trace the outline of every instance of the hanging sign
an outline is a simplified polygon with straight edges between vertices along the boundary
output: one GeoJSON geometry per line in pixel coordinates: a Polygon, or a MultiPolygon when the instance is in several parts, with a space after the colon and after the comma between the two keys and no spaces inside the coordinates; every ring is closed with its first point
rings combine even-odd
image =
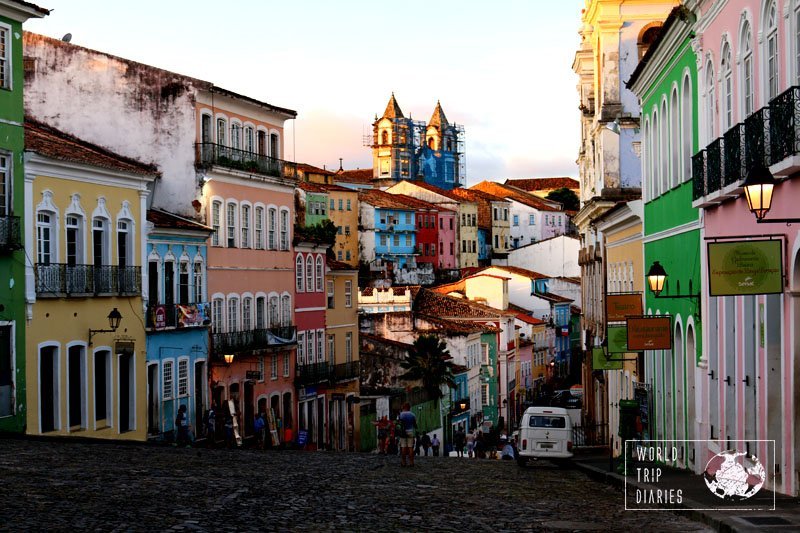
{"type": "Polygon", "coordinates": [[[154,314],[154,321],[155,329],[164,329],[166,326],[166,306],[156,306],[153,312],[154,314]]]}
{"type": "Polygon", "coordinates": [[[668,316],[646,316],[642,317],[629,317],[627,320],[627,345],[629,351],[656,350],[668,350],[672,348],[671,318],[668,316]]]}
{"type": "Polygon", "coordinates": [[[607,322],[620,322],[625,321],[628,316],[640,316],[644,314],[641,294],[606,294],[607,322]]]}
{"type": "Polygon", "coordinates": [[[623,361],[620,359],[608,359],[602,347],[594,347],[592,350],[593,370],[621,370],[623,367],[623,361]]]}
{"type": "Polygon", "coordinates": [[[628,352],[627,339],[627,325],[609,325],[607,329],[608,351],[610,353],[624,353],[628,352]]]}
{"type": "Polygon", "coordinates": [[[712,242],[708,243],[709,292],[711,296],[774,294],[783,292],[783,265],[782,240],[762,240],[760,241],[744,241],[712,242]]]}

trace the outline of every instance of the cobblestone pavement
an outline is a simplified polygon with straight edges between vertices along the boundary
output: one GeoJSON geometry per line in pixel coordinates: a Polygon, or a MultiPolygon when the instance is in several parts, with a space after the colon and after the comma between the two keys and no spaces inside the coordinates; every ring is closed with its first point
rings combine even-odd
{"type": "Polygon", "coordinates": [[[436,457],[418,458],[415,468],[400,468],[398,458],[374,455],[319,452],[191,449],[122,444],[0,439],[0,529],[199,530],[413,531],[424,530],[474,531],[579,530],[702,531],[706,527],[671,512],[625,512],[621,490],[590,480],[578,470],[559,469],[543,462],[521,469],[512,461],[472,460],[436,457]]]}

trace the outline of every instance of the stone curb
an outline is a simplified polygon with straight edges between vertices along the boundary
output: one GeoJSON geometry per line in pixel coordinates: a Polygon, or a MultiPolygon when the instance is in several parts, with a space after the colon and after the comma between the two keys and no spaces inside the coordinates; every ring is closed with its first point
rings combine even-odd
{"type": "MultiPolygon", "coordinates": [[[[683,502],[679,505],[684,509],[663,509],[666,511],[674,512],[711,527],[722,533],[736,532],[741,531],[729,523],[705,511],[689,510],[701,506],[699,503],[687,498],[683,498],[683,502]]],[[[625,478],[617,473],[609,472],[591,465],[582,463],[579,461],[572,461],[575,466],[593,479],[620,488],[625,488],[625,478]]],[[[633,481],[628,481],[628,485],[645,489],[646,485],[633,481]]]]}

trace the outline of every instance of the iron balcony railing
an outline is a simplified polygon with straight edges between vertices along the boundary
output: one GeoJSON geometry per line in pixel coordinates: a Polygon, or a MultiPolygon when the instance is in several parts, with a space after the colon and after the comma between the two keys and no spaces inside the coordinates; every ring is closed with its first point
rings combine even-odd
{"type": "Polygon", "coordinates": [[[147,309],[146,328],[158,330],[168,328],[184,328],[208,326],[210,322],[208,303],[187,303],[185,304],[163,304],[149,305],[147,309]]]}
{"type": "Polygon", "coordinates": [[[769,157],[769,128],[770,108],[768,106],[760,109],[745,119],[744,123],[745,135],[745,160],[747,171],[757,166],[768,165],[769,157]]]}
{"type": "Polygon", "coordinates": [[[701,150],[692,157],[692,171],[693,193],[693,199],[696,200],[706,195],[707,194],[705,185],[706,167],[705,163],[706,157],[706,150],[701,150]]]}
{"type": "Polygon", "coordinates": [[[14,251],[22,248],[21,234],[20,217],[16,216],[0,216],[0,252],[14,251]]]}
{"type": "Polygon", "coordinates": [[[359,361],[353,361],[349,362],[343,363],[333,365],[333,379],[338,382],[351,380],[359,377],[360,373],[360,365],[359,361]]]}
{"type": "Polygon", "coordinates": [[[297,168],[295,163],[289,162],[269,156],[212,143],[196,143],[196,164],[202,168],[215,165],[231,169],[278,177],[297,178],[297,168]]]}
{"type": "Polygon", "coordinates": [[[212,337],[213,349],[215,356],[220,359],[226,354],[232,354],[283,347],[296,344],[296,326],[280,326],[271,328],[221,333],[214,333],[212,337]]]}
{"type": "Polygon", "coordinates": [[[724,154],[724,159],[723,186],[729,185],[745,177],[746,173],[743,155],[745,152],[745,131],[743,123],[739,123],[727,131],[723,136],[724,154]]]}
{"type": "Polygon", "coordinates": [[[36,274],[35,282],[37,295],[43,297],[104,295],[109,296],[115,295],[132,296],[141,294],[141,268],[136,266],[123,267],[108,265],[37,264],[35,268],[36,274]]]}
{"type": "Polygon", "coordinates": [[[333,366],[327,362],[313,363],[300,365],[296,366],[295,381],[298,386],[303,386],[326,382],[334,382],[334,375],[333,366]]]}
{"type": "Polygon", "coordinates": [[[706,147],[706,185],[708,193],[720,190],[722,182],[722,139],[720,137],[706,147]]]}
{"type": "Polygon", "coordinates": [[[800,152],[800,86],[794,86],[785,91],[770,102],[769,124],[770,158],[770,164],[774,164],[800,152]]]}

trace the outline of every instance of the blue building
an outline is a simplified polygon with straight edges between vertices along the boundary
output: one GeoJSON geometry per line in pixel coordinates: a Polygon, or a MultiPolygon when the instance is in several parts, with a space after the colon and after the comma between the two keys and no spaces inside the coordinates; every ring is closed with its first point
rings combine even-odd
{"type": "Polygon", "coordinates": [[[555,338],[553,354],[557,368],[556,374],[560,376],[567,376],[572,368],[571,353],[571,309],[572,299],[548,292],[548,279],[537,279],[532,281],[534,294],[549,302],[551,311],[551,325],[554,329],[555,338]]]}
{"type": "Polygon", "coordinates": [[[478,262],[479,266],[489,266],[491,263],[492,252],[491,229],[478,227],[478,262]]]}
{"type": "Polygon", "coordinates": [[[392,262],[396,268],[416,268],[416,217],[415,208],[404,204],[400,197],[377,190],[369,190],[359,192],[359,239],[365,259],[372,260],[370,249],[374,241],[374,260],[380,262],[392,262]]]}
{"type": "Polygon", "coordinates": [[[196,431],[201,430],[203,414],[209,405],[209,393],[208,372],[210,315],[207,300],[206,241],[213,230],[194,221],[163,211],[151,209],[147,214],[148,227],[147,242],[146,344],[147,348],[147,427],[148,439],[173,439],[175,418],[180,405],[186,405],[189,421],[196,431]]]}
{"type": "Polygon", "coordinates": [[[383,115],[373,123],[373,179],[376,186],[387,187],[403,180],[422,180],[432,185],[448,190],[464,185],[465,176],[464,155],[464,126],[449,123],[438,101],[428,124],[405,117],[392,94],[383,115]]]}

